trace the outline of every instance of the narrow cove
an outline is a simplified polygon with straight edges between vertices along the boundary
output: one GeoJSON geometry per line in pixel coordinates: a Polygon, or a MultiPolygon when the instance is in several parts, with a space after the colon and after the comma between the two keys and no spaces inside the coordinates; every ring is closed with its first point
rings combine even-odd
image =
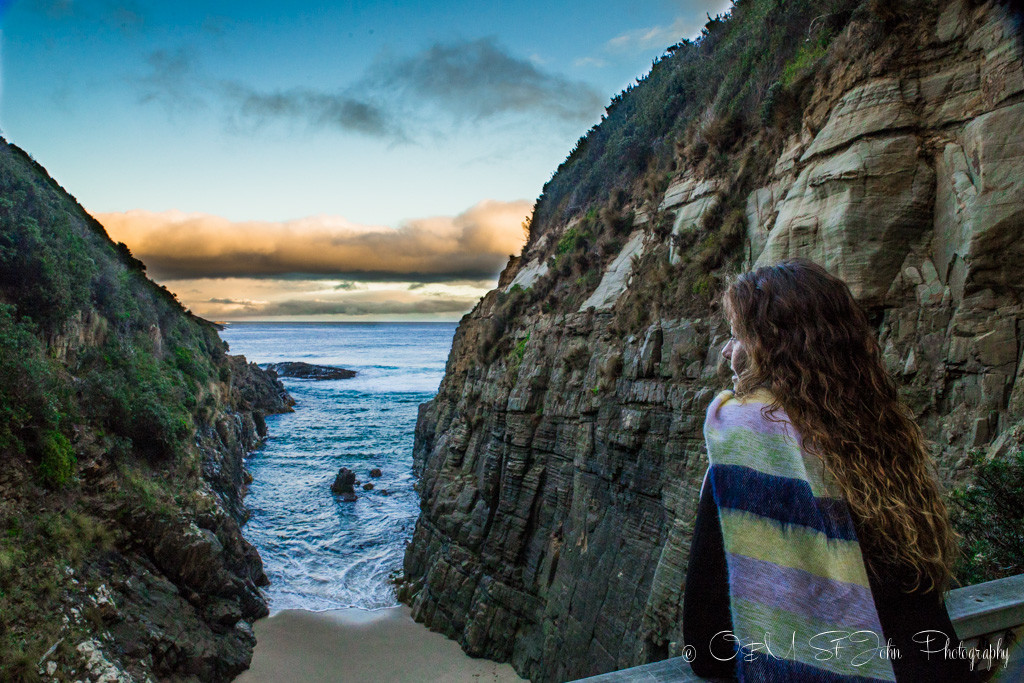
{"type": "Polygon", "coordinates": [[[272,615],[254,625],[258,641],[250,670],[238,679],[243,681],[300,680],[419,680],[425,667],[444,673],[448,680],[519,680],[510,666],[467,657],[455,643],[411,620],[408,607],[399,605],[389,576],[401,568],[405,545],[411,535],[420,504],[411,471],[413,436],[419,405],[437,392],[456,325],[445,323],[235,323],[220,332],[233,351],[260,365],[293,361],[355,370],[355,378],[326,380],[280,377],[296,404],[294,413],[268,417],[269,440],[245,463],[253,478],[245,503],[252,514],[242,533],[258,548],[271,584],[265,589],[272,615]],[[329,490],[340,467],[355,471],[357,501],[345,502],[329,490]],[[370,477],[371,468],[380,468],[381,477],[370,477]]]}

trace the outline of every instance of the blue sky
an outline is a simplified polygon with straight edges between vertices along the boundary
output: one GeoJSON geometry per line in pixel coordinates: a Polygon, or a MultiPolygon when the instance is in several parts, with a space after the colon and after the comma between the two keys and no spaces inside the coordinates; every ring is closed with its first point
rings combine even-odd
{"type": "Polygon", "coordinates": [[[652,0],[645,2],[313,2],[154,3],[128,0],[0,0],[0,128],[7,139],[27,150],[149,266],[151,271],[199,314],[224,318],[271,315],[414,316],[427,281],[436,290],[422,317],[459,317],[492,282],[494,274],[522,234],[517,226],[555,167],[599,116],[608,100],[649,68],[668,45],[698,33],[707,15],[727,10],[728,3],[697,0],[652,0]],[[325,244],[344,246],[307,273],[300,244],[319,257],[325,244]],[[397,246],[414,233],[424,240],[426,254],[403,254],[397,246]],[[395,267],[371,254],[364,268],[358,259],[376,248],[386,255],[397,247],[395,267]],[[187,246],[204,240],[202,258],[192,259],[187,246]],[[257,247],[242,243],[255,230],[262,241],[257,247]],[[301,292],[293,287],[297,281],[314,283],[301,292]],[[263,264],[247,274],[245,262],[263,264]],[[448,299],[451,310],[433,304],[448,299]],[[301,300],[317,306],[288,306],[301,300]]]}

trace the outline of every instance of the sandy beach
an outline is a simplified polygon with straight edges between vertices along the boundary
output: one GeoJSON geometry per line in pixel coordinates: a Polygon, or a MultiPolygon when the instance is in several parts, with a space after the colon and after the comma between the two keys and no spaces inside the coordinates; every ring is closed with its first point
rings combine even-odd
{"type": "Polygon", "coordinates": [[[393,608],[372,611],[353,608],[320,612],[285,610],[257,622],[254,627],[257,643],[250,669],[235,680],[244,683],[265,683],[287,681],[291,683],[339,681],[350,683],[387,681],[392,683],[432,681],[486,683],[502,683],[522,680],[509,665],[467,656],[455,642],[413,621],[409,607],[401,605],[393,608]]]}

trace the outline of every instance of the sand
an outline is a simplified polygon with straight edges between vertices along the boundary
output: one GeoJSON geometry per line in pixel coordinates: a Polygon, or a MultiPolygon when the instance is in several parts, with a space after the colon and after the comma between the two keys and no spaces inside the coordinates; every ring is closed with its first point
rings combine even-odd
{"type": "Polygon", "coordinates": [[[235,679],[242,683],[287,682],[291,683],[341,681],[352,683],[385,681],[391,683],[433,681],[483,683],[502,683],[522,680],[510,665],[470,657],[453,641],[412,620],[408,606],[402,605],[392,608],[371,611],[354,608],[321,612],[285,610],[259,621],[254,625],[257,641],[250,669],[235,679]]]}

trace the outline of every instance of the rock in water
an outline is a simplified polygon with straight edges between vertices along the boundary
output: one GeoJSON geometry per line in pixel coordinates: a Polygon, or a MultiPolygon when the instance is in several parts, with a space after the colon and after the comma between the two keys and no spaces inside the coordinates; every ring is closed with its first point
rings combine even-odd
{"type": "Polygon", "coordinates": [[[355,477],[354,472],[343,466],[339,471],[334,482],[331,487],[332,493],[341,495],[343,500],[347,502],[355,501],[357,497],[354,492],[354,487],[355,477]]]}
{"type": "Polygon", "coordinates": [[[362,485],[364,490],[371,490],[374,488],[374,484],[370,482],[368,482],[362,485]]]}
{"type": "Polygon", "coordinates": [[[302,362],[283,362],[266,364],[264,368],[274,371],[280,376],[320,380],[347,379],[354,377],[357,373],[351,370],[330,366],[315,365],[302,362]]]}
{"type": "Polygon", "coordinates": [[[381,477],[382,473],[380,469],[378,468],[372,468],[370,471],[369,476],[372,477],[381,477]]]}

